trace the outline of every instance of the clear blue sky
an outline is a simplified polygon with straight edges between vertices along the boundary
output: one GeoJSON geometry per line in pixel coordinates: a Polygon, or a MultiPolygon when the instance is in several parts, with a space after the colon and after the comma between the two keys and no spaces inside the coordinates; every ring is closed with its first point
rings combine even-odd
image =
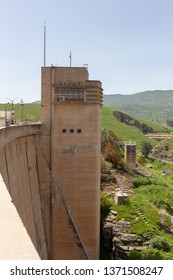
{"type": "Polygon", "coordinates": [[[117,93],[126,94],[135,93],[146,90],[163,89],[173,89],[173,0],[167,0],[60,0],[0,0],[0,102],[7,102],[7,98],[13,99],[16,98],[15,102],[19,102],[21,98],[26,102],[39,100],[41,95],[41,66],[43,66],[43,39],[44,21],[46,21],[47,29],[47,66],[53,64],[59,66],[69,66],[69,54],[72,50],[72,66],[82,66],[87,62],[89,69],[90,79],[97,79],[102,81],[104,93],[117,93]]]}

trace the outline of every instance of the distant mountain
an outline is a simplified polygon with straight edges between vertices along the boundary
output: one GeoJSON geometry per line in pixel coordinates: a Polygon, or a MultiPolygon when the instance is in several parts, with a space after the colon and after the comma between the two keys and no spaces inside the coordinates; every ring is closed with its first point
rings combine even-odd
{"type": "Polygon", "coordinates": [[[147,120],[158,123],[166,124],[167,119],[173,120],[173,90],[157,90],[153,91],[147,91],[129,95],[114,94],[110,95],[105,94],[103,98],[103,103],[105,106],[109,106],[135,117],[142,119],[147,120]]]}

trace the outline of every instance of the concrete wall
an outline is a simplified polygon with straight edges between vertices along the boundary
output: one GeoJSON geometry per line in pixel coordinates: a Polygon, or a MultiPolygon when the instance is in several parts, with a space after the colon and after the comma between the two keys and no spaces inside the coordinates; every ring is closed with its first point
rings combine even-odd
{"type": "Polygon", "coordinates": [[[100,108],[96,105],[91,106],[71,104],[54,104],[54,114],[52,134],[52,165],[51,169],[54,180],[53,205],[52,203],[53,215],[53,233],[56,238],[56,244],[54,247],[54,258],[67,258],[67,254],[71,258],[83,259],[88,258],[82,254],[81,248],[77,244],[80,242],[74,242],[74,233],[69,231],[69,225],[61,224],[62,216],[59,215],[59,211],[60,204],[57,203],[57,198],[61,192],[63,199],[76,227],[78,230],[78,234],[85,248],[83,248],[87,253],[89,258],[94,259],[99,259],[99,242],[100,220],[100,116],[100,108]],[[73,246],[73,251],[69,252],[69,248],[73,246]],[[62,133],[62,129],[66,129],[66,133],[62,133]],[[62,247],[62,240],[65,241],[62,247]],[[73,132],[69,131],[73,128],[73,132]],[[78,131],[80,128],[80,134],[78,131]]]}
{"type": "Polygon", "coordinates": [[[44,186],[49,180],[49,172],[47,169],[45,161],[43,160],[44,156],[40,152],[40,134],[41,125],[29,125],[25,126],[17,126],[5,128],[0,130],[0,172],[4,180],[13,202],[32,241],[37,251],[42,259],[48,259],[49,231],[47,230],[49,221],[49,211],[46,210],[50,208],[50,194],[44,192],[44,186]],[[45,173],[42,173],[44,169],[45,173]],[[48,178],[46,178],[47,174],[48,178]]]}
{"type": "Polygon", "coordinates": [[[88,80],[89,75],[86,67],[42,67],[42,101],[43,147],[47,162],[51,171],[52,206],[51,213],[52,222],[51,237],[52,244],[51,249],[51,259],[99,259],[100,207],[100,122],[102,96],[102,89],[100,81],[92,81],[88,80]],[[64,94],[64,102],[59,102],[58,96],[64,94]],[[79,91],[82,97],[78,99],[79,91]]]}
{"type": "MultiPolygon", "coordinates": [[[[44,67],[42,70],[42,125],[32,125],[8,127],[0,130],[0,171],[13,201],[33,243],[39,254],[42,259],[99,259],[100,219],[100,121],[102,98],[102,89],[100,81],[92,81],[88,80],[88,72],[86,67],[44,67]],[[73,92],[72,96],[73,100],[68,99],[64,102],[59,102],[58,95],[61,90],[73,92]],[[79,98],[79,91],[82,97],[82,99],[79,98]]],[[[67,93],[68,97],[72,95],[67,93]]]]}

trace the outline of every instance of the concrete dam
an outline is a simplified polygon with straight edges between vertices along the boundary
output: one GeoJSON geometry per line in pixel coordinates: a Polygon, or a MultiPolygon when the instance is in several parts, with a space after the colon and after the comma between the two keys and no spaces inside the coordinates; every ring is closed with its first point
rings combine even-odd
{"type": "Polygon", "coordinates": [[[26,229],[41,259],[99,259],[100,221],[100,121],[102,98],[102,89],[100,81],[89,80],[87,67],[42,67],[41,109],[42,108],[41,124],[20,125],[7,127],[0,130],[0,171],[13,202],[26,229]]]}

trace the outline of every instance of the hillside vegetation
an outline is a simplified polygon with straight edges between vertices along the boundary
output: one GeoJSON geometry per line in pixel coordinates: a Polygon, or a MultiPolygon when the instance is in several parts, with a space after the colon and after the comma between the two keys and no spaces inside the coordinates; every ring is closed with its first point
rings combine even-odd
{"type": "Polygon", "coordinates": [[[103,100],[104,105],[107,106],[113,107],[114,109],[119,110],[132,116],[137,117],[141,119],[148,120],[153,122],[162,124],[166,124],[167,120],[167,119],[172,120],[173,120],[173,106],[172,108],[173,100],[173,90],[169,90],[165,91],[156,90],[154,91],[147,91],[139,93],[129,95],[125,95],[115,94],[109,95],[105,94],[103,100]]]}
{"type": "MultiPolygon", "coordinates": [[[[150,139],[141,132],[138,128],[134,126],[135,122],[130,120],[130,124],[125,124],[117,120],[113,115],[114,108],[102,107],[102,132],[110,134],[110,130],[115,133],[115,139],[117,137],[127,141],[131,140],[137,142],[137,164],[135,170],[129,170],[125,162],[123,164],[124,156],[123,147],[118,148],[112,145],[110,150],[110,143],[107,141],[109,157],[102,152],[101,201],[102,234],[103,238],[101,252],[101,258],[120,259],[156,259],[160,260],[173,259],[173,170],[173,165],[172,161],[173,155],[173,140],[167,140],[163,142],[158,142],[150,139]],[[115,198],[115,194],[120,192],[120,188],[129,194],[129,199],[122,204],[117,204],[115,198]],[[149,157],[142,155],[142,151],[141,147],[144,142],[151,143],[155,152],[150,153],[149,157]],[[117,151],[118,154],[118,164],[114,165],[111,156],[111,151],[114,159],[117,151]]],[[[172,134],[172,129],[150,122],[145,122],[159,134],[172,134]]],[[[138,122],[143,122],[139,118],[138,122]]],[[[111,133],[113,139],[113,134],[111,133]]]]}
{"type": "MultiPolygon", "coordinates": [[[[36,122],[40,121],[41,117],[41,104],[33,103],[23,104],[23,121],[27,121],[25,120],[36,122]]],[[[22,117],[22,106],[19,104],[14,104],[14,119],[17,121],[21,121],[22,117]]],[[[11,111],[12,107],[12,105],[8,103],[6,104],[0,104],[0,110],[4,110],[4,107],[7,111],[11,111]]]]}
{"type": "MultiPolygon", "coordinates": [[[[136,142],[137,147],[139,147],[140,146],[142,142],[146,142],[146,141],[150,142],[153,146],[157,144],[158,142],[149,138],[142,133],[137,127],[131,125],[127,125],[117,120],[113,115],[113,113],[114,109],[109,107],[103,106],[102,111],[102,130],[104,129],[109,130],[113,130],[118,137],[124,141],[129,141],[136,142]]],[[[153,128],[158,134],[166,134],[173,133],[173,129],[171,128],[168,129],[161,125],[146,121],[142,121],[138,119],[141,122],[145,123],[149,126],[153,128]]]]}
{"type": "MultiPolygon", "coordinates": [[[[101,121],[102,129],[113,130],[118,137],[124,141],[135,141],[138,147],[142,142],[147,141],[151,142],[154,146],[157,142],[154,140],[150,139],[143,134],[139,129],[134,126],[129,126],[115,119],[113,115],[113,111],[114,109],[110,107],[103,106],[101,116],[102,120],[101,121]]],[[[30,103],[28,104],[24,104],[23,109],[23,118],[24,122],[26,120],[35,122],[40,121],[41,117],[41,104],[34,103],[30,103]]],[[[149,126],[156,130],[159,134],[169,133],[171,132],[171,128],[168,130],[164,127],[158,124],[143,120],[137,119],[141,122],[145,123],[149,126]]],[[[22,117],[22,108],[20,104],[14,104],[15,118],[18,121],[20,121],[22,117]]],[[[5,108],[10,111],[11,109],[11,104],[0,104],[0,109],[5,108]]]]}

